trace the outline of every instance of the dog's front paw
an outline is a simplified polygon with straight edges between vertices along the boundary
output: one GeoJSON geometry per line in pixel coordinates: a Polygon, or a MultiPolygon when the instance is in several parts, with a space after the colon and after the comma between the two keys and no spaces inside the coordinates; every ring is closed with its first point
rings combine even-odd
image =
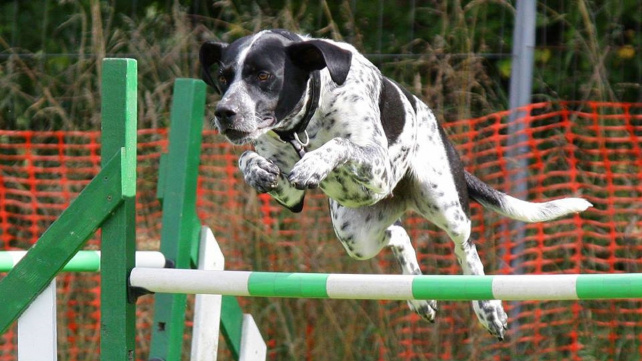
{"type": "Polygon", "coordinates": [[[266,193],[277,189],[280,172],[280,169],[275,164],[268,160],[255,154],[257,153],[246,152],[241,157],[239,161],[246,183],[261,193],[266,193]]]}
{"type": "Polygon", "coordinates": [[[486,300],[484,301],[473,301],[473,307],[478,318],[481,323],[489,332],[492,335],[501,341],[504,340],[506,330],[508,329],[507,322],[508,317],[504,311],[500,300],[486,300]]]}
{"type": "Polygon", "coordinates": [[[409,300],[408,303],[409,308],[423,319],[432,323],[435,323],[436,313],[438,309],[437,306],[437,302],[433,300],[409,300]]]}
{"type": "Polygon", "coordinates": [[[326,159],[313,153],[308,153],[298,162],[293,167],[289,174],[288,179],[292,186],[301,190],[318,188],[320,184],[328,175],[332,168],[328,166],[329,162],[328,159],[326,159]]]}

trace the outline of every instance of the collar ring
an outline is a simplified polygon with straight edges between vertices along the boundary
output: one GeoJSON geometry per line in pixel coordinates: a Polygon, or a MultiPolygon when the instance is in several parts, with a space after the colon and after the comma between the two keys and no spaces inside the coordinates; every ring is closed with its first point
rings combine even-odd
{"type": "Polygon", "coordinates": [[[302,147],[306,147],[309,145],[310,141],[309,134],[308,136],[307,130],[304,129],[301,133],[305,137],[305,141],[302,141],[299,136],[300,133],[296,132],[294,134],[294,138],[302,147]]]}

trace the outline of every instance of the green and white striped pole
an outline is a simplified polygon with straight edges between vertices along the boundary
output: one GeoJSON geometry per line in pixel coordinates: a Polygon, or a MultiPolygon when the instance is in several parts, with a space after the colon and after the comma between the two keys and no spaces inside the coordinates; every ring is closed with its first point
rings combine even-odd
{"type": "MultiPolygon", "coordinates": [[[[100,262],[101,252],[96,250],[85,250],[79,252],[63,267],[62,271],[67,272],[96,272],[100,271],[100,262]]],[[[136,266],[148,268],[164,268],[166,261],[164,255],[160,252],[154,251],[138,251],[136,254],[136,266]]],[[[10,272],[16,264],[26,255],[27,251],[0,251],[0,272],[10,272]]]]}
{"type": "Polygon", "coordinates": [[[534,275],[460,276],[424,276],[400,275],[289,273],[230,271],[216,271],[134,268],[130,277],[130,285],[161,293],[214,294],[237,296],[339,299],[402,300],[420,299],[449,300],[484,300],[489,299],[512,300],[574,300],[642,298],[642,274],[588,274],[534,275]]]}

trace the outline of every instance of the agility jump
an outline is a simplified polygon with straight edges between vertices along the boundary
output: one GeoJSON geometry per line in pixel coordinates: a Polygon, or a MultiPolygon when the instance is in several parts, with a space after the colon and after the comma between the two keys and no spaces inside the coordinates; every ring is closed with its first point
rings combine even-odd
{"type": "Polygon", "coordinates": [[[168,293],[217,294],[235,296],[337,299],[399,300],[423,300],[427,299],[464,301],[496,299],[510,301],[545,300],[584,300],[642,298],[642,274],[578,274],[556,275],[508,275],[486,276],[446,275],[396,275],[297,273],[226,271],[211,271],[141,268],[133,268],[130,280],[132,286],[144,288],[153,292],[168,293]]]}
{"type": "MultiPolygon", "coordinates": [[[[136,319],[136,300],[141,295],[128,285],[129,272],[138,264],[136,249],[135,208],[136,189],[137,115],[137,65],[134,59],[104,59],[101,85],[102,101],[101,170],[28,252],[0,253],[0,272],[10,271],[0,282],[3,304],[0,308],[0,333],[5,333],[14,322],[22,323],[25,318],[33,320],[31,305],[42,304],[41,300],[47,297],[47,305],[56,305],[55,276],[62,271],[101,271],[101,361],[134,359],[135,351],[136,319]],[[101,253],[80,250],[98,229],[102,229],[101,253]]],[[[157,196],[163,204],[160,252],[146,253],[142,258],[152,257],[151,266],[187,268],[222,269],[224,258],[211,247],[213,236],[207,227],[203,227],[196,214],[195,201],[205,96],[205,83],[194,79],[177,79],[174,88],[169,152],[162,155],[157,196]]],[[[206,295],[196,297],[193,337],[208,341],[195,346],[192,341],[191,360],[216,360],[220,313],[221,330],[235,359],[262,359],[265,354],[265,346],[249,315],[243,315],[235,298],[206,295]]],[[[157,294],[155,298],[154,325],[149,356],[149,360],[175,360],[184,358],[183,341],[187,300],[184,294],[157,294]]],[[[31,323],[41,333],[19,332],[18,342],[20,361],[56,360],[56,331],[55,310],[48,306],[48,311],[31,323]],[[29,334],[25,347],[21,347],[21,334],[29,334]],[[22,355],[21,348],[30,352],[22,355]]]]}

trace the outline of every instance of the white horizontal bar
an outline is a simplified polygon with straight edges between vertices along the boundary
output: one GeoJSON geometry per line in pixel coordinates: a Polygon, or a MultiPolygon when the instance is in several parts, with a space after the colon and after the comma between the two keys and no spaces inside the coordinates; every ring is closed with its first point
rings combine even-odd
{"type": "Polygon", "coordinates": [[[164,268],[166,264],[166,260],[164,255],[160,252],[156,251],[136,251],[135,257],[136,267],[155,268],[164,268]]]}
{"type": "Polygon", "coordinates": [[[388,275],[356,274],[347,276],[339,274],[329,274],[327,281],[327,293],[330,298],[341,299],[354,299],[356,293],[363,299],[382,299],[409,300],[413,299],[412,286],[414,276],[392,275],[388,275]]]}
{"type": "Polygon", "coordinates": [[[132,270],[130,277],[130,286],[143,288],[152,292],[167,293],[208,294],[214,294],[244,296],[250,296],[248,289],[248,283],[249,277],[252,272],[236,271],[212,271],[202,270],[168,269],[142,268],[137,267],[132,270]]]}
{"type": "Polygon", "coordinates": [[[522,276],[518,275],[502,276],[494,276],[492,286],[493,294],[497,299],[506,300],[540,299],[555,300],[566,300],[579,299],[576,289],[577,275],[569,275],[559,274],[557,275],[532,275],[522,276]]]}

